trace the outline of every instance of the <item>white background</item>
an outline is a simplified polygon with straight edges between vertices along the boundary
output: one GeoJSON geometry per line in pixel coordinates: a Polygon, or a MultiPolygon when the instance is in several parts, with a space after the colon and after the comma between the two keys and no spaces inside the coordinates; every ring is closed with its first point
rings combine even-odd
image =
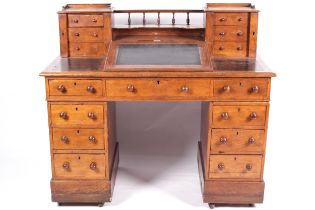
{"type": "MultiPolygon", "coordinates": [[[[49,209],[58,208],[56,204],[51,202],[49,181],[51,177],[49,149],[48,129],[44,79],[37,76],[59,53],[58,21],[56,12],[66,3],[85,3],[90,1],[53,1],[26,0],[22,1],[2,1],[0,15],[1,26],[0,39],[0,197],[0,209],[49,209]]],[[[315,17],[311,0],[285,1],[258,0],[253,2],[261,11],[259,20],[258,53],[269,66],[278,76],[272,80],[271,106],[265,172],[266,187],[264,204],[257,205],[257,209],[314,209],[314,148],[315,144],[314,131],[315,108],[314,97],[314,58],[315,40],[314,25],[315,17]]],[[[207,205],[202,203],[196,159],[196,148],[199,135],[200,103],[134,103],[119,103],[117,112],[118,124],[118,139],[120,143],[120,165],[112,203],[106,204],[106,209],[208,209],[207,205]]],[[[117,9],[157,8],[198,9],[204,6],[207,1],[195,0],[115,0],[112,5],[117,9]]],[[[97,207],[65,207],[69,208],[92,209],[97,207]]],[[[93,1],[99,3],[104,1],[93,1]]]]}

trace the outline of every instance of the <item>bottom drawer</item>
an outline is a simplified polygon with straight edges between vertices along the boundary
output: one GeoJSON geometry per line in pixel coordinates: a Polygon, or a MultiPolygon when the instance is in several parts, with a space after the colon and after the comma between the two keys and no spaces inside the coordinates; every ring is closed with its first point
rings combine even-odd
{"type": "Polygon", "coordinates": [[[69,48],[70,56],[104,56],[106,52],[106,47],[104,43],[70,43],[69,48]]]}
{"type": "Polygon", "coordinates": [[[54,154],[54,178],[59,179],[103,179],[106,177],[105,170],[106,166],[105,165],[105,154],[54,154]]]}
{"type": "Polygon", "coordinates": [[[236,178],[260,179],[261,177],[262,159],[262,155],[210,155],[210,163],[209,178],[236,178]]]}

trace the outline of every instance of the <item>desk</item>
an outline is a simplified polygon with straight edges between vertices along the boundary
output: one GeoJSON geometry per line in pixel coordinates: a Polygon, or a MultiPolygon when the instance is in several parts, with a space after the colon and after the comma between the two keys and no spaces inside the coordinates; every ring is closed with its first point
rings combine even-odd
{"type": "Polygon", "coordinates": [[[48,108],[52,169],[51,189],[53,201],[61,203],[98,203],[111,202],[119,160],[119,148],[115,131],[115,101],[202,101],[200,140],[197,153],[203,200],[212,207],[218,203],[241,204],[263,203],[264,187],[263,173],[265,158],[271,79],[275,74],[268,69],[256,54],[256,47],[258,12],[252,4],[208,4],[204,10],[143,10],[139,11],[123,10],[112,11],[110,4],[73,4],[64,6],[59,15],[61,56],[56,58],[40,75],[45,77],[48,108]],[[205,17],[205,27],[191,26],[189,17],[193,13],[202,13],[205,17]],[[112,24],[113,14],[128,13],[128,24],[124,27],[112,24]],[[143,25],[133,26],[130,13],[143,13],[143,25]],[[171,25],[162,25],[159,18],[162,13],[173,13],[171,25]],[[187,17],[185,25],[175,25],[175,13],[186,13],[187,17]],[[157,25],[147,25],[145,13],[157,13],[157,25]]]}

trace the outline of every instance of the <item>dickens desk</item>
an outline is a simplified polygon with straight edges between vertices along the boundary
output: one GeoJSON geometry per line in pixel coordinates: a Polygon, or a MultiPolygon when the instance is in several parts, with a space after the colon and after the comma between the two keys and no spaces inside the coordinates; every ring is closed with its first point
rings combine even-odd
{"type": "Polygon", "coordinates": [[[197,154],[203,200],[212,207],[218,203],[239,204],[263,203],[264,187],[263,176],[265,157],[271,78],[275,76],[256,56],[258,12],[252,4],[207,4],[203,10],[112,10],[110,4],[67,4],[59,13],[60,47],[61,55],[40,74],[45,77],[48,108],[52,174],[51,184],[52,200],[59,203],[99,203],[110,202],[112,198],[119,157],[119,147],[115,132],[115,101],[198,101],[202,102],[200,139],[197,154]],[[198,14],[204,16],[203,22],[200,26],[191,24],[191,16],[198,14]],[[114,24],[113,20],[116,15],[125,15],[126,25],[114,24]],[[180,24],[176,17],[184,14],[184,23],[180,24]],[[162,14],[171,18],[168,23],[163,23],[162,14]],[[140,19],[133,19],[137,14],[140,19]]]}

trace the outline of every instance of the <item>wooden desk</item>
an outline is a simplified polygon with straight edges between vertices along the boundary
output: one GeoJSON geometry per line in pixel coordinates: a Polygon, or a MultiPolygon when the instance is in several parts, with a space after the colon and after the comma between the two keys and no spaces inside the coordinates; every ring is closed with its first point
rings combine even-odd
{"type": "Polygon", "coordinates": [[[218,203],[241,204],[263,203],[264,187],[263,173],[265,157],[271,78],[275,76],[256,55],[258,11],[251,4],[208,4],[204,10],[143,10],[139,11],[119,10],[113,11],[109,4],[67,5],[59,12],[61,56],[55,59],[40,75],[45,77],[48,107],[52,168],[51,188],[53,201],[61,203],[102,203],[111,201],[119,159],[119,149],[115,131],[115,101],[202,101],[201,132],[198,150],[198,160],[203,200],[213,206],[218,203]],[[204,27],[190,25],[190,16],[195,13],[202,13],[205,17],[204,27]],[[128,13],[128,19],[125,26],[113,25],[113,15],[128,13]],[[160,16],[165,13],[173,13],[170,25],[162,25],[160,16]],[[131,18],[133,13],[139,13],[143,16],[142,25],[134,25],[131,18]],[[175,19],[177,13],[187,14],[186,24],[178,25],[175,19]],[[148,24],[146,13],[157,13],[156,24],[148,24]]]}

